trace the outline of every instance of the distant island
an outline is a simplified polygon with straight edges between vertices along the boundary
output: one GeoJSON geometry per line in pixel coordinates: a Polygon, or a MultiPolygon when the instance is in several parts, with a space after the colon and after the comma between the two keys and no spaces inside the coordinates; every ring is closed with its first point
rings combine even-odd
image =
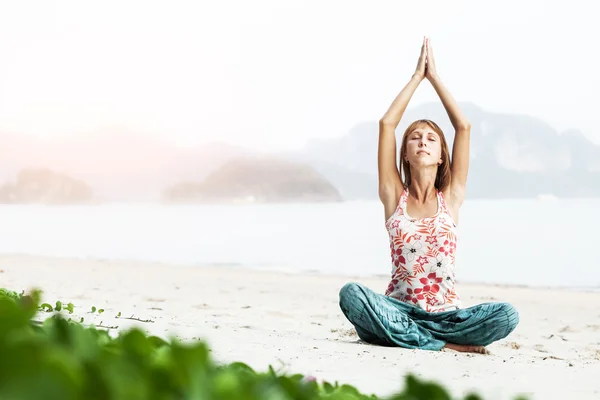
{"type": "Polygon", "coordinates": [[[56,173],[49,169],[39,168],[41,169],[23,169],[18,173],[16,182],[10,182],[0,186],[0,203],[9,204],[73,204],[90,202],[93,198],[93,191],[91,187],[84,182],[62,174],[56,173]]]}
{"type": "MultiPolygon", "coordinates": [[[[0,184],[12,180],[22,169],[37,165],[83,180],[94,189],[94,201],[121,202],[176,201],[196,202],[243,201],[317,201],[337,199],[378,201],[377,159],[378,120],[359,122],[342,136],[310,141],[302,148],[269,154],[231,144],[217,142],[193,146],[180,147],[151,135],[124,130],[100,130],[92,134],[40,138],[23,134],[0,132],[0,147],[11,150],[0,153],[0,184]],[[247,175],[242,160],[250,157],[255,161],[245,161],[253,174],[247,175]],[[302,194],[293,192],[304,187],[302,194]],[[296,167],[287,169],[292,162],[296,167]]],[[[600,197],[600,145],[594,143],[581,132],[573,129],[560,132],[544,121],[529,115],[487,111],[471,103],[461,103],[461,107],[472,123],[470,167],[467,188],[467,199],[550,198],[575,198],[600,197]]],[[[446,134],[449,146],[453,141],[453,129],[441,102],[431,102],[408,108],[396,132],[398,147],[405,128],[415,119],[428,118],[437,122],[446,134]]],[[[13,202],[22,197],[19,190],[12,186],[3,189],[2,202],[13,202]]],[[[78,196],[67,195],[67,201],[80,201],[78,196]]]]}
{"type": "Polygon", "coordinates": [[[164,202],[169,203],[277,203],[302,202],[335,202],[342,201],[342,197],[335,187],[312,167],[304,164],[271,157],[241,157],[229,161],[215,171],[211,173],[201,182],[183,182],[170,187],[165,190],[162,197],[164,202]]]}

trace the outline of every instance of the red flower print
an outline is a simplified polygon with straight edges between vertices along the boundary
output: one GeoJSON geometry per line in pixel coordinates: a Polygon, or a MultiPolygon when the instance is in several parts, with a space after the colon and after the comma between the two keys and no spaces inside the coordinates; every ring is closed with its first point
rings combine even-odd
{"type": "Polygon", "coordinates": [[[395,288],[395,286],[399,281],[395,279],[393,279],[389,284],[385,293],[386,296],[393,292],[395,288]]]}
{"type": "Polygon", "coordinates": [[[391,228],[395,229],[399,227],[400,224],[400,220],[399,219],[395,219],[391,224],[391,228]]]}
{"type": "Polygon", "coordinates": [[[432,306],[436,306],[438,303],[438,299],[434,296],[428,296],[426,302],[428,304],[432,306]]]}
{"type": "Polygon", "coordinates": [[[395,267],[399,267],[400,265],[404,265],[406,262],[405,257],[403,256],[401,248],[397,248],[399,249],[392,249],[391,255],[393,264],[395,267]]]}
{"type": "Polygon", "coordinates": [[[415,289],[414,292],[411,288],[407,288],[407,293],[404,300],[406,302],[411,302],[415,304],[420,300],[424,300],[424,297],[422,293],[422,289],[420,288],[415,289]]]}
{"type": "Polygon", "coordinates": [[[424,286],[423,287],[423,292],[426,293],[435,293],[439,292],[440,288],[438,284],[442,282],[443,278],[439,277],[437,277],[435,272],[431,272],[426,278],[424,277],[419,280],[424,286]]]}
{"type": "Polygon", "coordinates": [[[455,251],[456,247],[456,242],[454,241],[447,241],[444,243],[448,242],[447,245],[450,249],[450,253],[453,253],[455,251]]]}
{"type": "Polygon", "coordinates": [[[437,243],[437,237],[434,235],[429,235],[431,236],[427,236],[427,239],[426,237],[425,242],[429,243],[431,245],[436,245],[437,243]]]}
{"type": "Polygon", "coordinates": [[[456,247],[456,243],[452,241],[445,240],[442,247],[439,248],[439,252],[442,253],[443,253],[447,256],[450,254],[454,254],[455,249],[456,247]]]}
{"type": "Polygon", "coordinates": [[[415,261],[415,262],[412,267],[413,273],[415,275],[424,273],[424,265],[428,263],[428,258],[425,256],[419,256],[415,261]]]}

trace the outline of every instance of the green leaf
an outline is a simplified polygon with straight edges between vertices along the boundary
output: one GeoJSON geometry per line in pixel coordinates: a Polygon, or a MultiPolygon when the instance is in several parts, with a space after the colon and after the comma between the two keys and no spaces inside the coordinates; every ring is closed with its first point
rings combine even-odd
{"type": "Polygon", "coordinates": [[[435,383],[431,382],[420,381],[413,375],[409,374],[406,378],[406,387],[404,393],[409,396],[413,396],[413,398],[421,399],[442,400],[451,400],[449,393],[441,386],[435,383]]]}
{"type": "Polygon", "coordinates": [[[323,382],[323,389],[326,394],[328,394],[332,393],[335,389],[329,382],[323,382]]]}
{"type": "Polygon", "coordinates": [[[62,308],[62,304],[61,301],[56,301],[56,303],[55,310],[59,312],[60,312],[62,308]]]}
{"type": "Polygon", "coordinates": [[[95,313],[96,311],[96,307],[94,306],[92,306],[91,311],[91,313],[95,313]]]}
{"type": "Polygon", "coordinates": [[[47,303],[44,303],[40,305],[40,309],[43,311],[47,312],[51,312],[53,311],[53,307],[51,305],[47,303]]]}

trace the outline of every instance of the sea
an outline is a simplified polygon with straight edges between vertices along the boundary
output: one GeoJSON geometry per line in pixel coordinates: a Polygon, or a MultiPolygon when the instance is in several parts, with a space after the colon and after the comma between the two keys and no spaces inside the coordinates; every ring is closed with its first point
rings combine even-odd
{"type": "MultiPolygon", "coordinates": [[[[72,206],[0,205],[0,253],[93,259],[153,261],[198,267],[215,266],[222,268],[252,268],[292,272],[357,276],[390,276],[391,266],[388,237],[384,224],[383,206],[377,201],[349,201],[340,203],[207,205],[170,205],[155,203],[116,203],[72,206]]],[[[457,282],[555,287],[600,290],[600,198],[584,199],[528,199],[466,200],[461,209],[456,260],[457,282]]]]}

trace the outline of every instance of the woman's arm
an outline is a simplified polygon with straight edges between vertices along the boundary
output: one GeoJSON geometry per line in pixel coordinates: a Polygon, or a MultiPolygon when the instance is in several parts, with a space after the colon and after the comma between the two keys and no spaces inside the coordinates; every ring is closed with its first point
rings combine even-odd
{"type": "Polygon", "coordinates": [[[402,191],[401,182],[396,159],[396,145],[395,130],[399,123],[406,109],[409,102],[421,81],[425,78],[426,46],[424,39],[416,70],[411,79],[397,96],[387,111],[379,122],[378,165],[379,189],[379,196],[384,206],[386,220],[391,216],[397,207],[397,203],[402,191]]]}
{"type": "Polygon", "coordinates": [[[427,57],[427,63],[426,76],[432,85],[439,97],[446,111],[455,130],[455,137],[452,151],[451,166],[451,181],[449,189],[453,204],[458,207],[463,203],[465,196],[467,178],[469,165],[470,143],[470,135],[471,125],[450,93],[441,81],[437,73],[435,62],[433,55],[433,51],[428,39],[426,39],[427,57]]]}

